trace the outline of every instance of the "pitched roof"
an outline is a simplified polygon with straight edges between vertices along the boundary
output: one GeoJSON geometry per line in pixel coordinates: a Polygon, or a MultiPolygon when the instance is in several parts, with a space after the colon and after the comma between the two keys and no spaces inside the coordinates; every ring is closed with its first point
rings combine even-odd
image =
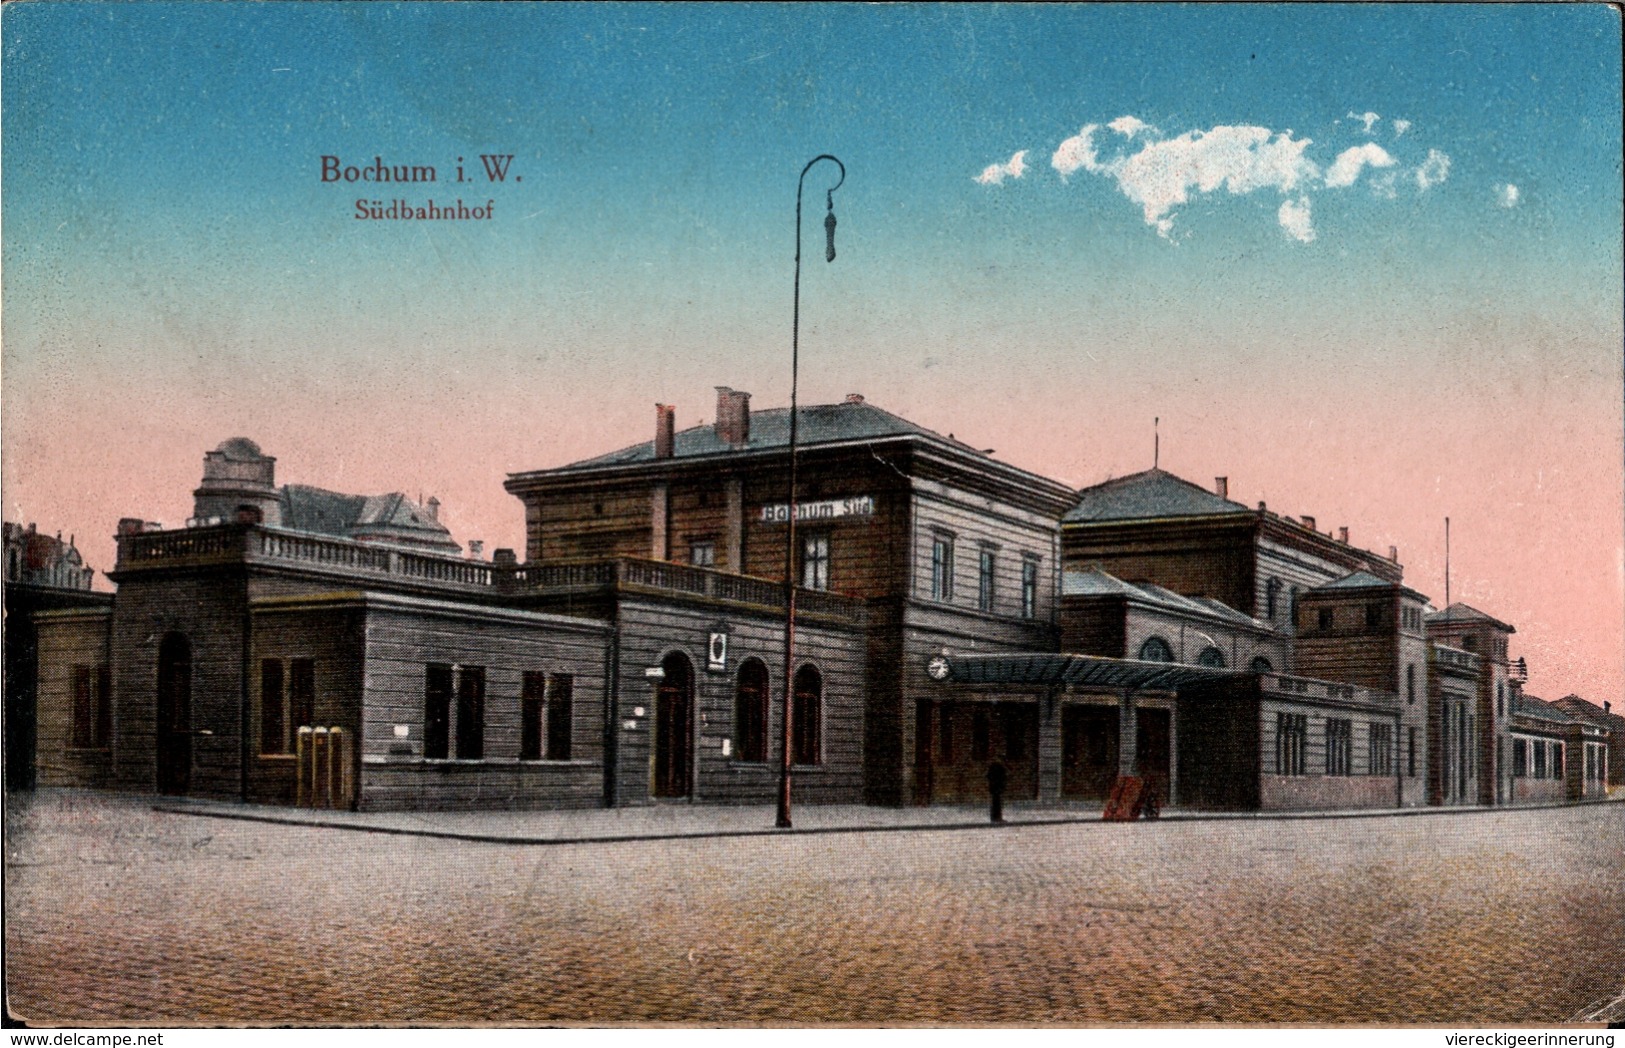
{"type": "Polygon", "coordinates": [[[1253,512],[1243,505],[1219,496],[1202,487],[1159,469],[1153,469],[1110,480],[1082,490],[1073,506],[1062,518],[1063,522],[1081,523],[1227,514],[1243,514],[1253,512]]]}
{"type": "Polygon", "coordinates": [[[1581,719],[1616,732],[1625,732],[1625,718],[1602,708],[1576,695],[1571,694],[1557,700],[1553,700],[1551,704],[1570,716],[1581,719]]]}
{"type": "Polygon", "coordinates": [[[1460,602],[1454,602],[1442,611],[1426,616],[1427,624],[1442,623],[1486,623],[1509,633],[1516,632],[1515,628],[1479,610],[1460,602]]]}
{"type": "Polygon", "coordinates": [[[1571,724],[1574,719],[1547,701],[1531,695],[1517,694],[1514,713],[1522,714],[1532,719],[1544,721],[1555,724],[1571,724]]]}
{"type": "MultiPolygon", "coordinates": [[[[937,433],[869,403],[848,401],[843,403],[798,407],[797,442],[801,446],[902,436],[920,436],[969,451],[971,446],[937,433]]],[[[744,450],[748,451],[787,446],[789,441],[789,408],[753,410],[749,417],[749,441],[735,447],[719,437],[711,424],[690,427],[675,434],[673,457],[680,459],[744,450]]],[[[653,439],[616,451],[571,463],[560,469],[581,469],[655,461],[653,439]]]]}
{"type": "Polygon", "coordinates": [[[281,526],[289,529],[352,538],[363,532],[373,535],[390,535],[418,544],[447,549],[461,548],[451,539],[449,531],[434,516],[399,492],[370,496],[345,494],[311,486],[290,484],[281,489],[281,526]]]}
{"type": "Polygon", "coordinates": [[[1357,571],[1343,577],[1313,588],[1314,590],[1349,589],[1375,587],[1387,587],[1395,584],[1364,571],[1357,571]]]}
{"type": "Polygon", "coordinates": [[[1211,619],[1219,619],[1230,625],[1262,630],[1272,629],[1269,624],[1253,618],[1213,598],[1185,596],[1151,583],[1127,583],[1096,567],[1085,570],[1064,572],[1062,582],[1062,596],[1119,596],[1170,611],[1211,619]]]}

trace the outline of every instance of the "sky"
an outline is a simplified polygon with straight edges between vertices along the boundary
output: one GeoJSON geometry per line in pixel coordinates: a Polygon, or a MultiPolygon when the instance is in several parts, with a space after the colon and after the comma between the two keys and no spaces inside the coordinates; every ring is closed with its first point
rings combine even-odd
{"type": "Polygon", "coordinates": [[[576,5],[35,3],[2,8],[0,494],[5,518],[74,536],[93,568],[112,568],[119,516],[183,524],[207,449],[241,434],[277,457],[278,482],[438,498],[456,539],[523,549],[522,511],[501,480],[649,439],[655,402],[676,403],[680,426],[711,421],[718,384],[751,391],[755,408],[787,404],[797,179],[809,159],[831,152],[845,164],[834,263],[820,251],[828,161],[806,174],[800,389],[803,404],[861,393],[871,402],[1076,488],[1151,467],[1154,430],[1162,467],[1203,485],[1227,475],[1232,498],[1349,531],[1357,546],[1399,550],[1407,583],[1444,606],[1444,518],[1451,518],[1450,595],[1515,624],[1533,695],[1625,699],[1620,14],[1604,5],[576,5]],[[357,218],[357,201],[395,201],[490,209],[487,218],[447,221],[357,218]],[[434,183],[324,182],[328,167],[434,167],[434,183]],[[487,178],[481,156],[513,157],[500,182],[487,178]]]}

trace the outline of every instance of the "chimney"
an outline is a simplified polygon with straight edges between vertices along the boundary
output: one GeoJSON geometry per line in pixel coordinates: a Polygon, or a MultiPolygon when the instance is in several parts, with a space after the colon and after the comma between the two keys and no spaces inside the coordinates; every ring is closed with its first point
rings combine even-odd
{"type": "Polygon", "coordinates": [[[518,563],[515,551],[510,548],[498,548],[493,551],[492,562],[495,566],[503,568],[516,568],[518,563]]]}
{"type": "Polygon", "coordinates": [[[426,514],[431,521],[438,523],[438,513],[441,503],[437,497],[431,496],[425,504],[426,514]]]}
{"type": "Polygon", "coordinates": [[[1339,528],[1338,535],[1339,541],[1344,544],[1349,544],[1349,527],[1343,526],[1339,528]]]}
{"type": "Polygon", "coordinates": [[[1396,545],[1390,545],[1388,555],[1388,559],[1393,562],[1398,562],[1398,550],[1396,545]]]}
{"type": "Polygon", "coordinates": [[[845,396],[845,403],[850,404],[863,404],[865,400],[864,396],[860,393],[850,393],[845,396]]]}
{"type": "Polygon", "coordinates": [[[1227,476],[1219,476],[1215,478],[1215,493],[1221,498],[1228,499],[1228,480],[1227,476]]]}
{"type": "Polygon", "coordinates": [[[1604,700],[1603,705],[1603,709],[1605,713],[1611,713],[1611,702],[1607,700],[1604,700]]]}
{"type": "Polygon", "coordinates": [[[668,459],[674,457],[675,437],[675,406],[656,403],[656,429],[654,441],[654,458],[659,459],[668,459]]]}
{"type": "Polygon", "coordinates": [[[1316,520],[1313,516],[1305,515],[1301,515],[1301,521],[1302,525],[1312,531],[1316,530],[1316,520]]]}
{"type": "MultiPolygon", "coordinates": [[[[142,518],[125,517],[120,519],[117,526],[117,536],[140,535],[144,530],[144,522],[142,518]]],[[[34,527],[31,523],[29,530],[31,534],[34,527]]]]}
{"type": "Polygon", "coordinates": [[[734,447],[741,446],[749,442],[749,393],[718,385],[715,431],[720,440],[734,447]]]}
{"type": "Polygon", "coordinates": [[[1259,500],[1257,509],[1260,514],[1265,513],[1267,508],[1265,500],[1259,500]]]}
{"type": "Polygon", "coordinates": [[[472,560],[481,560],[483,556],[484,545],[484,541],[480,539],[471,539],[468,545],[468,557],[472,560]]]}

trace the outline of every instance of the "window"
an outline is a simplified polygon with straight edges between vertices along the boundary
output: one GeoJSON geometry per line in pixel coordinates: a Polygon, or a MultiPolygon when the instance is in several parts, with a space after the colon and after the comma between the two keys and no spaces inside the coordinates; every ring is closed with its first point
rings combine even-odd
{"type": "Polygon", "coordinates": [[[1365,607],[1365,624],[1367,630],[1377,630],[1383,626],[1385,618],[1383,602],[1368,602],[1365,607]]]}
{"type": "Polygon", "coordinates": [[[1172,662],[1174,658],[1172,649],[1168,642],[1159,636],[1151,636],[1141,646],[1138,653],[1139,660],[1150,662],[1172,662]]]}
{"type": "Polygon", "coordinates": [[[931,595],[934,600],[946,602],[951,600],[953,596],[953,540],[951,536],[939,535],[934,538],[932,553],[931,595]]]}
{"type": "Polygon", "coordinates": [[[801,572],[801,584],[803,588],[815,590],[828,590],[830,586],[830,542],[827,533],[803,534],[801,546],[802,559],[801,572]]]}
{"type": "Polygon", "coordinates": [[[1497,680],[1496,691],[1496,713],[1498,717],[1504,716],[1505,712],[1504,705],[1504,683],[1497,680]]]}
{"type": "Polygon", "coordinates": [[[710,568],[715,566],[716,560],[716,550],[715,543],[711,541],[693,542],[690,548],[690,563],[695,566],[710,568]]]}
{"type": "Polygon", "coordinates": [[[734,731],[735,758],[741,762],[760,763],[768,760],[768,723],[769,679],[765,664],[751,658],[741,665],[736,688],[734,731]]]}
{"type": "Polygon", "coordinates": [[[1459,645],[1462,650],[1472,652],[1476,652],[1477,648],[1477,640],[1476,636],[1470,635],[1461,636],[1459,645]]]}
{"type": "Polygon", "coordinates": [[[1223,651],[1213,646],[1207,646],[1198,655],[1197,664],[1201,666],[1221,669],[1226,667],[1226,661],[1223,651]]]}
{"type": "Polygon", "coordinates": [[[1029,620],[1036,618],[1039,562],[1031,557],[1023,559],[1022,570],[1021,611],[1022,617],[1029,620]]]}
{"type": "Polygon", "coordinates": [[[822,762],[821,718],[822,692],[821,676],[815,667],[808,665],[801,668],[794,679],[794,698],[792,714],[792,752],[794,764],[815,765],[822,762]]]}
{"type": "Polygon", "coordinates": [[[1522,778],[1527,777],[1529,760],[1527,740],[1520,738],[1513,738],[1513,765],[1512,774],[1514,778],[1522,778]]]}
{"type": "Polygon", "coordinates": [[[1330,630],[1333,625],[1333,610],[1329,608],[1322,608],[1318,610],[1318,628],[1321,630],[1330,630]]]}
{"type": "Polygon", "coordinates": [[[453,687],[453,667],[443,664],[431,664],[426,667],[425,682],[424,758],[429,759],[446,759],[449,754],[450,703],[453,687]]]}
{"type": "Polygon", "coordinates": [[[1553,749],[1551,767],[1551,777],[1555,779],[1563,779],[1564,771],[1564,747],[1562,743],[1552,743],[1553,749]]]}
{"type": "Polygon", "coordinates": [[[483,760],[485,675],[483,667],[466,666],[461,669],[457,690],[456,757],[461,760],[483,760]]]}
{"type": "Polygon", "coordinates": [[[520,760],[538,760],[542,758],[546,676],[542,672],[528,671],[523,673],[521,695],[521,725],[520,760]]]}
{"type": "Polygon", "coordinates": [[[984,708],[979,708],[973,711],[972,722],[972,752],[971,756],[973,761],[984,762],[990,760],[990,719],[988,711],[984,708]]]}
{"type": "Polygon", "coordinates": [[[314,707],[316,689],[315,684],[314,660],[307,658],[290,659],[288,670],[288,687],[289,725],[290,733],[297,733],[298,729],[305,726],[314,726],[316,722],[314,707]]]}
{"type": "Polygon", "coordinates": [[[1352,721],[1342,718],[1328,718],[1326,725],[1326,774],[1344,776],[1351,775],[1352,753],[1352,721]]]}
{"type": "Polygon", "coordinates": [[[995,554],[992,549],[984,548],[979,551],[978,589],[978,609],[983,612],[992,612],[994,607],[995,593],[995,569],[996,565],[995,554]]]}
{"type": "Polygon", "coordinates": [[[1392,734],[1392,725],[1372,722],[1369,726],[1369,774],[1386,776],[1393,773],[1392,734]]]}
{"type": "Polygon", "coordinates": [[[1273,672],[1273,665],[1270,659],[1262,655],[1258,655],[1253,658],[1249,665],[1250,671],[1256,673],[1266,673],[1273,672]]]}
{"type": "Polygon", "coordinates": [[[1414,705],[1415,701],[1416,679],[1416,667],[1413,663],[1406,666],[1406,693],[1407,705],[1414,705]]]}
{"type": "Polygon", "coordinates": [[[261,665],[261,698],[260,753],[266,755],[285,754],[288,750],[286,729],[283,663],[278,659],[263,659],[261,665]]]}
{"type": "Polygon", "coordinates": [[[1533,778],[1542,779],[1547,777],[1546,769],[1548,745],[1543,739],[1533,742],[1533,778]]]}
{"type": "Polygon", "coordinates": [[[75,665],[73,672],[72,747],[106,749],[111,744],[111,711],[109,670],[104,666],[75,665]]]}
{"type": "Polygon", "coordinates": [[[547,700],[547,742],[546,757],[550,760],[564,761],[571,758],[573,715],[573,677],[569,674],[556,674],[550,679],[547,700]]]}
{"type": "Polygon", "coordinates": [[[1271,577],[1266,584],[1265,593],[1265,616],[1267,620],[1274,621],[1277,611],[1277,599],[1281,584],[1279,579],[1271,577]]]}
{"type": "Polygon", "coordinates": [[[1407,776],[1413,778],[1417,776],[1417,751],[1418,729],[1413,726],[1408,728],[1407,767],[1407,776]]]}
{"type": "Polygon", "coordinates": [[[1307,714],[1278,713],[1276,739],[1276,770],[1278,775],[1297,776],[1305,774],[1307,743],[1307,714]]]}

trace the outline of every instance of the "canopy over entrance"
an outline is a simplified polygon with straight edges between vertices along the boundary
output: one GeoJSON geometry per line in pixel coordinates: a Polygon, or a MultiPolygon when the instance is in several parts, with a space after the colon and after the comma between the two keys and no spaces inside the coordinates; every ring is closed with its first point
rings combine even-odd
{"type": "Polygon", "coordinates": [[[1178,664],[1109,658],[1099,656],[1037,653],[994,655],[958,655],[945,657],[947,673],[937,678],[944,683],[972,685],[1017,685],[1040,686],[1066,685],[1131,690],[1175,690],[1189,685],[1219,681],[1248,675],[1242,671],[1178,664]]]}

